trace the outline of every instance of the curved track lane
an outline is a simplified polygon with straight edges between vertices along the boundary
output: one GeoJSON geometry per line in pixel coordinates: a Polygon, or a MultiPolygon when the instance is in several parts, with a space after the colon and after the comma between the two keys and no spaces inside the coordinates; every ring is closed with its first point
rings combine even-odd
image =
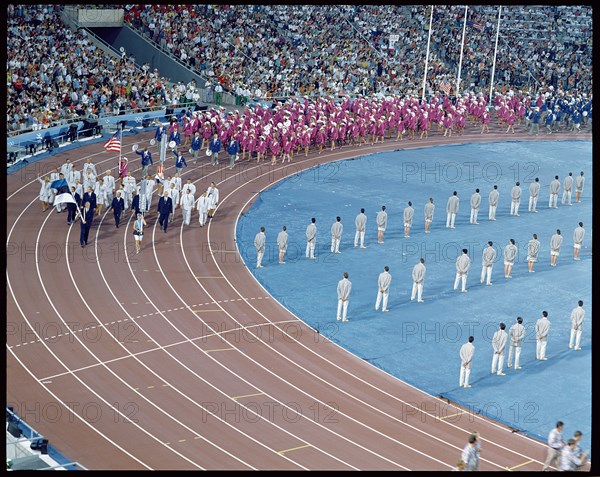
{"type": "MultiPolygon", "coordinates": [[[[205,190],[212,180],[218,184],[221,199],[214,218],[201,229],[194,214],[191,226],[183,226],[180,210],[166,234],[157,226],[154,197],[141,254],[134,254],[131,217],[127,216],[117,230],[110,212],[95,218],[87,248],[79,247],[79,225],[67,226],[65,214],[40,211],[36,171],[49,171],[69,158],[79,166],[90,156],[101,171],[116,165],[116,158],[91,144],[30,165],[7,178],[7,402],[66,456],[90,469],[433,470],[452,470],[470,432],[477,429],[482,437],[481,470],[540,470],[545,456],[545,445],[440,398],[431,396],[368,364],[322,336],[274,300],[247,269],[238,252],[234,231],[238,220],[261,191],[290,176],[315,165],[382,151],[458,143],[535,139],[527,134],[479,133],[479,128],[469,128],[463,136],[444,137],[433,131],[428,139],[338,148],[296,156],[291,163],[274,165],[242,161],[231,171],[226,166],[192,165],[184,170],[183,179],[191,178],[198,190],[205,190]]],[[[591,133],[540,135],[535,140],[591,139],[591,133]]],[[[149,141],[151,133],[141,133],[134,138],[149,141]]]]}

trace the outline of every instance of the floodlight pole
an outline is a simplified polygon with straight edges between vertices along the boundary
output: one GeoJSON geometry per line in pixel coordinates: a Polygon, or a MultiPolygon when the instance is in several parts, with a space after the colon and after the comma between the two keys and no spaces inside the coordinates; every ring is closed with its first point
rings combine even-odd
{"type": "Polygon", "coordinates": [[[496,60],[498,45],[499,32],[501,16],[501,6],[499,6],[498,20],[497,27],[495,46],[493,64],[492,73],[490,83],[490,90],[488,102],[488,106],[492,101],[492,93],[494,80],[496,60]]]}
{"type": "Polygon", "coordinates": [[[427,47],[427,51],[425,63],[425,67],[423,83],[422,102],[425,102],[425,94],[426,82],[428,67],[428,62],[430,46],[431,33],[432,27],[433,9],[433,5],[430,6],[431,10],[428,37],[427,47]]]}
{"type": "Polygon", "coordinates": [[[467,19],[467,14],[468,6],[465,6],[465,10],[464,17],[462,37],[461,46],[459,65],[457,80],[455,94],[455,96],[458,96],[459,92],[461,73],[463,57],[463,53],[465,40],[466,25],[467,19]]]}

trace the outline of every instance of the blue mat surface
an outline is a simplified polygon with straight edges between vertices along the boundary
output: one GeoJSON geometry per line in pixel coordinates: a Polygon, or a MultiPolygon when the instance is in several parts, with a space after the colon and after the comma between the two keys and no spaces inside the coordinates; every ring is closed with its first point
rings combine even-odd
{"type": "Polygon", "coordinates": [[[510,142],[430,147],[374,154],[320,166],[292,177],[264,192],[238,222],[237,239],[244,261],[261,284],[289,310],[331,340],[383,370],[432,395],[441,395],[544,441],[558,419],[565,421],[564,435],[569,438],[577,428],[585,434],[581,446],[591,450],[592,216],[592,142],[559,141],[555,142],[510,142]],[[501,321],[509,327],[522,315],[527,334],[521,355],[522,370],[505,369],[506,376],[491,375],[492,336],[501,321]],[[459,388],[459,350],[470,334],[474,336],[475,353],[470,389],[459,388]],[[563,178],[570,172],[577,176],[582,170],[587,178],[580,204],[561,205],[563,178]],[[580,352],[569,350],[570,312],[581,298],[586,314],[580,352]],[[536,361],[534,326],[544,309],[551,323],[546,361],[536,361]],[[348,310],[348,324],[336,321],[337,300],[336,286],[346,270],[353,285],[348,310]],[[392,277],[388,313],[374,312],[378,275],[387,264],[392,277]],[[468,293],[453,292],[456,256],[467,247],[472,264],[467,283],[468,293]],[[482,251],[490,239],[499,253],[492,272],[493,287],[479,284],[482,251]],[[412,268],[422,256],[427,269],[422,303],[410,302],[412,268]],[[509,281],[504,278],[502,250],[510,238],[514,238],[520,252],[509,281]],[[312,216],[317,220],[317,261],[305,259],[305,230],[312,216]],[[354,219],[363,206],[367,212],[366,249],[354,248],[354,219]],[[526,246],[533,233],[537,233],[542,246],[534,274],[527,271],[526,246]],[[262,225],[266,228],[267,246],[262,269],[255,269],[256,252],[252,240],[262,225]],[[461,201],[455,229],[446,229],[446,200],[456,190],[461,201]],[[290,242],[285,265],[279,265],[276,238],[283,225],[287,227],[290,242]],[[550,238],[558,227],[564,237],[557,267],[550,267],[550,238]],[[331,254],[331,226],[339,214],[344,230],[339,254],[331,254]],[[573,261],[573,232],[579,221],[583,222],[586,234],[579,261],[573,261]],[[510,216],[510,190],[518,179],[523,190],[519,217],[510,216]],[[529,183],[539,176],[541,187],[537,214],[528,212],[529,183]],[[470,198],[477,187],[483,197],[477,225],[469,224],[470,198]],[[402,212],[410,200],[416,212],[409,239],[403,237],[402,212]],[[385,205],[389,216],[383,244],[377,244],[376,214],[385,205]],[[488,194],[495,183],[500,193],[496,222],[488,221],[488,194]],[[548,209],[549,183],[558,174],[561,184],[558,209],[548,209]],[[423,206],[433,196],[436,208],[430,234],[424,234],[423,206]]]}

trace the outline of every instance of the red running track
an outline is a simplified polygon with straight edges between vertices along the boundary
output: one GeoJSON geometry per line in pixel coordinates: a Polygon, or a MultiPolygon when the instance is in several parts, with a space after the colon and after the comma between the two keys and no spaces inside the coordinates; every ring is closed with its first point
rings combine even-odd
{"type": "MultiPolygon", "coordinates": [[[[324,338],[269,296],[246,267],[236,249],[235,228],[239,216],[252,204],[259,192],[290,175],[325,162],[403,148],[486,141],[580,139],[591,140],[591,133],[530,136],[522,131],[507,136],[501,132],[479,133],[479,128],[469,128],[463,136],[444,137],[433,130],[428,139],[394,141],[299,155],[284,165],[241,161],[230,171],[222,161],[216,168],[204,163],[184,168],[183,179],[191,178],[200,191],[215,181],[220,189],[220,203],[214,218],[202,229],[195,214],[190,226],[182,226],[180,210],[166,235],[156,224],[156,198],[149,214],[142,252],[135,255],[129,214],[120,228],[115,228],[112,213],[96,216],[87,248],[79,246],[79,225],[67,226],[65,215],[41,211],[36,173],[48,172],[68,158],[80,167],[89,156],[101,172],[116,167],[117,159],[96,144],[80,147],[30,165],[7,178],[7,403],[68,458],[92,470],[176,469],[233,470],[417,470],[444,471],[453,469],[472,430],[480,432],[482,447],[480,470],[540,470],[546,455],[546,445],[415,388],[369,364],[324,338]]],[[[135,135],[137,142],[150,141],[151,132],[135,135]]]]}

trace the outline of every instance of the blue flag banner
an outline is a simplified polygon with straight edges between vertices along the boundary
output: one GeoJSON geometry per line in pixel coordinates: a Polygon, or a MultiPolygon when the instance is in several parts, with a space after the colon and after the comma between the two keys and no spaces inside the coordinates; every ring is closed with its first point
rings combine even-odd
{"type": "Polygon", "coordinates": [[[70,203],[77,204],[71,193],[69,185],[65,178],[51,182],[51,188],[57,190],[56,195],[54,199],[53,205],[56,206],[62,203],[70,203]]]}

